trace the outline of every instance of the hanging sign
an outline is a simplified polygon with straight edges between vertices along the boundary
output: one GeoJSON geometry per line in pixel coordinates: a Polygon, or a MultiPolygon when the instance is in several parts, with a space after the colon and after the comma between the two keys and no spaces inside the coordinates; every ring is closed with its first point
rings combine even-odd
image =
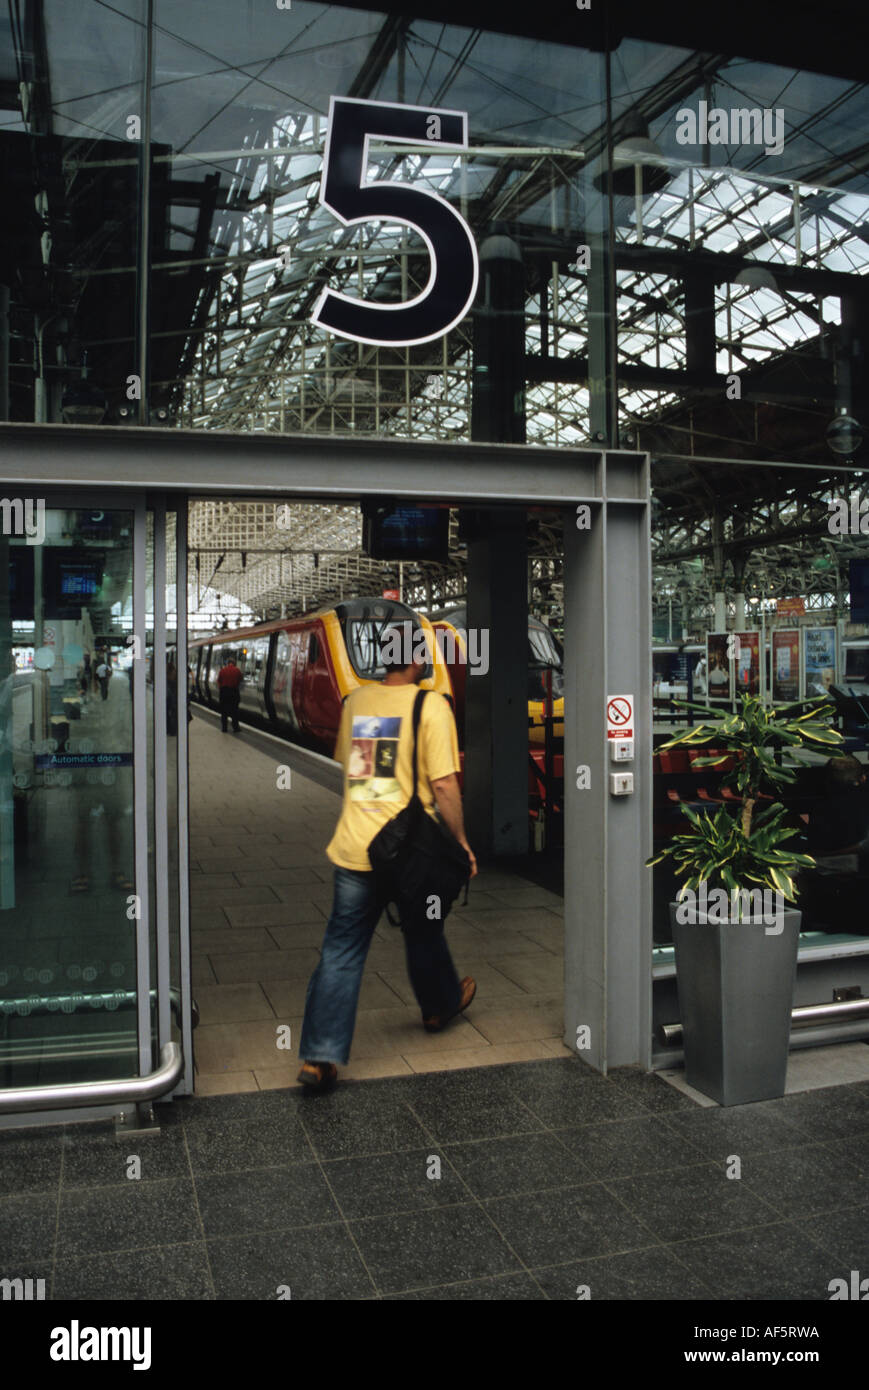
{"type": "Polygon", "coordinates": [[[366,181],[370,139],[407,145],[430,145],[433,150],[468,149],[468,116],[458,111],[331,96],[319,201],[346,227],[384,222],[413,227],[425,244],[429,260],[429,279],[419,295],[403,302],[377,303],[326,288],[317,300],[310,321],[339,336],[372,345],[407,346],[428,342],[447,333],[466,316],[475,296],[479,277],[478,253],[470,227],[446,199],[432,191],[390,179],[366,181]]]}

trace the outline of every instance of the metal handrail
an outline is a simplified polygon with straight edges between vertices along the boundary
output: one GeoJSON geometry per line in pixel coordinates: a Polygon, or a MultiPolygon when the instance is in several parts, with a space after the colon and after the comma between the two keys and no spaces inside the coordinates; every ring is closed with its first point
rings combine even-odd
{"type": "MultiPolygon", "coordinates": [[[[869,997],[850,1000],[829,1002],[794,1007],[791,1013],[791,1028],[807,1027],[814,1024],[853,1018],[858,1018],[869,1014],[869,997]]],[[[665,1046],[678,1046],[682,1041],[682,1023],[662,1024],[658,1030],[659,1039],[665,1046]]]]}
{"type": "Polygon", "coordinates": [[[147,1075],[116,1080],[14,1088],[0,1090],[0,1115],[13,1113],[60,1109],[81,1105],[136,1104],[148,1102],[174,1089],[183,1074],[184,1066],[182,1050],[176,1042],[168,1042],[161,1048],[160,1063],[157,1069],[147,1075]]]}

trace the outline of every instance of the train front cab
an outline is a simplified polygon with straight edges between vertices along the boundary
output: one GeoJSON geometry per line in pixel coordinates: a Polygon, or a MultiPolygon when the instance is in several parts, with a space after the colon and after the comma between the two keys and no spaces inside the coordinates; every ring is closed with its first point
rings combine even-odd
{"type": "Polygon", "coordinates": [[[201,701],[214,709],[219,707],[217,677],[221,666],[231,657],[241,670],[240,707],[242,717],[266,726],[288,738],[330,755],[334,750],[343,699],[360,684],[379,682],[386,673],[378,657],[380,633],[389,622],[413,617],[425,634],[432,660],[422,684],[452,699],[450,675],[429,621],[395,600],[359,599],[340,603],[336,608],[248,628],[229,630],[212,641],[200,638],[193,646],[200,677],[198,685],[201,701]]]}

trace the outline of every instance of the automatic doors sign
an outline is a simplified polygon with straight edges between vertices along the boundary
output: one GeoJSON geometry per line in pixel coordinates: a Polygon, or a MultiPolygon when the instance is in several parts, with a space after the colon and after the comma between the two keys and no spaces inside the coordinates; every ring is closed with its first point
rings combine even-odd
{"type": "Polygon", "coordinates": [[[634,695],[616,695],[608,698],[606,709],[608,739],[627,738],[633,738],[634,734],[633,726],[634,718],[634,695]]]}
{"type": "Polygon", "coordinates": [[[468,114],[440,108],[420,107],[332,96],[319,200],[345,227],[395,222],[414,229],[425,243],[429,261],[429,280],[418,296],[398,303],[373,303],[328,289],[319,296],[310,320],[338,336],[373,345],[402,346],[421,344],[443,336],[465,317],[475,296],[479,277],[478,256],[472,232],[463,218],[443,197],[429,190],[388,179],[366,181],[370,140],[408,145],[425,145],[438,150],[468,149],[468,114]]]}
{"type": "Polygon", "coordinates": [[[74,754],[46,754],[36,756],[35,761],[36,768],[44,770],[103,767],[113,767],[132,766],[132,753],[74,754]]]}

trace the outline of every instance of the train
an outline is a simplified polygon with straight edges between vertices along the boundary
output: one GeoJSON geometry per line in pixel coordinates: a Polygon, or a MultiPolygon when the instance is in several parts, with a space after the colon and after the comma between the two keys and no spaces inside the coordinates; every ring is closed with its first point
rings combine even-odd
{"type": "MultiPolygon", "coordinates": [[[[557,638],[544,623],[529,614],[528,619],[528,704],[529,742],[533,747],[544,744],[547,703],[551,701],[552,733],[557,740],[563,738],[564,695],[563,653],[557,638]]],[[[467,674],[482,653],[472,650],[468,652],[468,634],[467,611],[465,607],[456,607],[431,615],[431,623],[448,668],[455,702],[455,712],[460,741],[464,742],[464,717],[467,674]]]]}
{"type": "MultiPolygon", "coordinates": [[[[240,715],[316,751],[333,756],[343,698],[358,685],[380,681],[386,672],[379,662],[380,633],[395,621],[412,620],[425,632],[431,659],[421,685],[445,695],[456,714],[460,745],[464,745],[465,684],[469,656],[476,665],[473,641],[469,655],[466,611],[459,607],[428,618],[395,599],[357,598],[304,615],[214,634],[189,641],[191,697],[213,709],[219,706],[217,675],[230,654],[241,670],[240,715]]],[[[529,617],[529,744],[543,744],[545,703],[551,691],[556,738],[563,735],[563,670],[561,650],[553,634],[539,620],[529,617]]]]}
{"type": "Polygon", "coordinates": [[[380,633],[396,621],[413,620],[426,634],[431,659],[421,685],[439,692],[453,702],[450,676],[427,619],[396,599],[358,598],[294,618],[287,618],[189,641],[192,698],[215,709],[219,706],[217,678],[221,666],[231,655],[244,676],[240,689],[240,715],[264,725],[300,744],[333,756],[344,697],[357,686],[380,681],[386,673],[379,660],[380,633]]]}

